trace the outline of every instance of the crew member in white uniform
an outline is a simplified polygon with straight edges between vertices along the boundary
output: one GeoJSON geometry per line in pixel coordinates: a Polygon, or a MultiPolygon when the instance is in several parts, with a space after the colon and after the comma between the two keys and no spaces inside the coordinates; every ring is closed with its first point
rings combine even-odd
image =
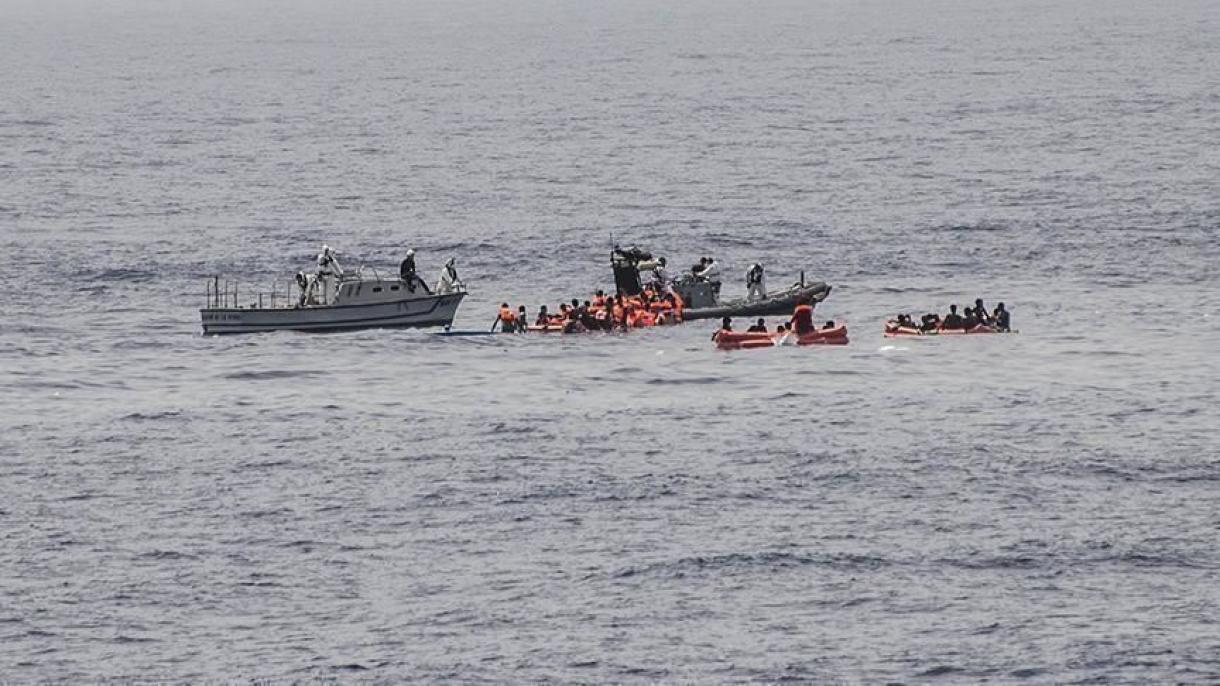
{"type": "Polygon", "coordinates": [[[460,288],[465,289],[464,283],[458,277],[455,265],[455,258],[450,257],[446,262],[436,288],[436,294],[446,294],[455,292],[460,288]]]}
{"type": "Polygon", "coordinates": [[[657,262],[652,271],[653,281],[660,294],[666,294],[669,290],[669,277],[666,268],[667,261],[665,257],[660,257],[657,262]]]}
{"type": "Polygon", "coordinates": [[[746,274],[747,296],[747,300],[765,299],[766,295],[764,267],[759,263],[755,263],[746,274]]]}
{"type": "Polygon", "coordinates": [[[721,274],[720,268],[714,257],[710,257],[702,271],[697,274],[697,277],[702,280],[711,283],[714,297],[718,300],[721,286],[720,278],[721,274]]]}
{"type": "Polygon", "coordinates": [[[343,275],[343,271],[337,260],[333,251],[328,245],[322,245],[322,251],[317,258],[317,280],[320,286],[322,305],[332,304],[338,284],[343,275]]]}

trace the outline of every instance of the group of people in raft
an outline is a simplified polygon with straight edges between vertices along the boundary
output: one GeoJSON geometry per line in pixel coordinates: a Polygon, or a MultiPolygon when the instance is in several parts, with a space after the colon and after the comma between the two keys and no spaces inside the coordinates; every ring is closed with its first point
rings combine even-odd
{"type": "MultiPolygon", "coordinates": [[[[746,329],[746,333],[756,334],[760,333],[765,334],[770,333],[775,345],[795,345],[800,337],[815,333],[817,329],[813,319],[814,308],[815,304],[812,300],[802,299],[795,308],[791,318],[776,325],[776,329],[773,333],[769,331],[765,318],[758,318],[755,324],[746,329]]],[[[727,316],[722,318],[721,326],[712,336],[712,341],[717,341],[726,335],[736,333],[732,326],[732,318],[727,316]]],[[[822,327],[822,331],[835,330],[837,325],[833,320],[829,320],[822,327]]]]}
{"type": "Polygon", "coordinates": [[[924,314],[919,322],[915,322],[910,315],[899,313],[895,319],[886,322],[886,331],[891,332],[902,330],[924,333],[955,330],[960,331],[988,330],[998,332],[1011,332],[1010,314],[1001,301],[989,315],[982,298],[974,300],[974,307],[966,307],[963,313],[959,315],[957,304],[951,304],[949,313],[942,317],[937,313],[924,314]]]}
{"type": "Polygon", "coordinates": [[[609,296],[600,290],[589,300],[572,299],[570,304],[560,304],[558,311],[549,311],[547,305],[541,305],[531,324],[525,305],[520,306],[514,311],[508,303],[503,303],[491,328],[506,333],[523,333],[529,331],[550,331],[568,333],[581,333],[593,331],[610,331],[670,324],[682,321],[683,301],[679,294],[671,290],[662,291],[646,286],[638,296],[628,296],[621,293],[609,296]]]}

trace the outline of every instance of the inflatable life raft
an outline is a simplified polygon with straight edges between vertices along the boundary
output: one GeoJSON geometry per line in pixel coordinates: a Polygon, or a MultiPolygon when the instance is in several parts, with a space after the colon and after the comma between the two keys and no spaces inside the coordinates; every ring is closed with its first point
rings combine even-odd
{"type": "Polygon", "coordinates": [[[1014,333],[1006,331],[1002,331],[989,326],[979,325],[970,329],[945,329],[939,328],[926,331],[915,328],[899,326],[893,320],[886,322],[884,333],[885,337],[926,336],[951,336],[956,335],[1014,333]]]}
{"type": "MultiPolygon", "coordinates": [[[[780,345],[777,334],[770,332],[717,332],[713,339],[718,349],[725,350],[763,348],[773,347],[780,345]]],[[[790,333],[790,340],[797,346],[821,345],[846,345],[849,341],[845,324],[829,329],[821,329],[799,336],[790,333]]]]}

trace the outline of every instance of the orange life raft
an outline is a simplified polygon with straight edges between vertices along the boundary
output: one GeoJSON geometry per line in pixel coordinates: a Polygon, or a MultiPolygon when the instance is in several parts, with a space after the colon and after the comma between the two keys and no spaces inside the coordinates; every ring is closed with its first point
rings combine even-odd
{"type": "MultiPolygon", "coordinates": [[[[771,332],[716,332],[714,339],[717,348],[724,350],[761,348],[778,346],[778,335],[771,332]]],[[[821,345],[845,345],[849,342],[846,325],[840,325],[833,328],[816,330],[800,336],[790,334],[792,341],[798,346],[821,345]]]]}

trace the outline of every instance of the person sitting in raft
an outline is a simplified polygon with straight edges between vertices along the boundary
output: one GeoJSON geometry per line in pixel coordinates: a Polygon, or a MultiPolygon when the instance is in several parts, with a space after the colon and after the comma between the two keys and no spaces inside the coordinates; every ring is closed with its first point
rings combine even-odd
{"type": "Polygon", "coordinates": [[[764,318],[759,318],[756,324],[748,328],[747,332],[752,333],[766,333],[767,331],[766,323],[764,318]]]}
{"type": "Polygon", "coordinates": [[[973,308],[967,307],[964,311],[963,323],[962,328],[965,330],[969,331],[979,326],[980,321],[974,313],[973,308]]]}
{"type": "Polygon", "coordinates": [[[527,324],[528,318],[526,306],[522,305],[518,308],[516,320],[516,332],[523,333],[527,331],[527,324]]]}
{"type": "Polygon", "coordinates": [[[823,330],[834,329],[836,325],[834,320],[829,320],[824,323],[823,330]]]}
{"type": "Polygon", "coordinates": [[[941,325],[941,329],[952,330],[962,330],[964,322],[960,314],[957,313],[957,304],[950,304],[950,313],[945,316],[941,325]]]}
{"type": "Polygon", "coordinates": [[[512,333],[517,330],[516,315],[507,302],[501,304],[496,320],[493,323],[491,329],[493,332],[498,324],[501,333],[512,333]]]}
{"type": "Polygon", "coordinates": [[[992,323],[991,318],[988,314],[982,299],[979,298],[974,301],[974,313],[980,324],[986,326],[990,326],[992,323]]]}
{"type": "Polygon", "coordinates": [[[797,344],[795,340],[786,324],[781,323],[777,325],[777,330],[774,339],[774,345],[779,346],[788,346],[797,344]]]}
{"type": "Polygon", "coordinates": [[[535,322],[535,326],[544,327],[548,326],[550,323],[550,316],[546,305],[541,305],[535,322]]]}
{"type": "Polygon", "coordinates": [[[1005,332],[1010,332],[1010,315],[1009,311],[1005,309],[1004,303],[999,302],[995,310],[993,316],[993,325],[998,331],[1005,332]]]}
{"type": "Polygon", "coordinates": [[[606,297],[603,290],[598,289],[592,301],[593,308],[603,308],[606,303],[606,297]]]}
{"type": "Polygon", "coordinates": [[[717,340],[720,335],[724,333],[731,333],[733,330],[731,317],[726,316],[722,318],[721,328],[714,332],[712,336],[713,341],[717,340]]]}
{"type": "Polygon", "coordinates": [[[925,332],[933,331],[941,327],[941,319],[939,315],[934,313],[922,315],[920,329],[925,332]]]}
{"type": "Polygon", "coordinates": [[[801,298],[798,302],[789,324],[797,336],[802,336],[815,331],[815,326],[812,319],[814,307],[808,298],[801,298]]]}

